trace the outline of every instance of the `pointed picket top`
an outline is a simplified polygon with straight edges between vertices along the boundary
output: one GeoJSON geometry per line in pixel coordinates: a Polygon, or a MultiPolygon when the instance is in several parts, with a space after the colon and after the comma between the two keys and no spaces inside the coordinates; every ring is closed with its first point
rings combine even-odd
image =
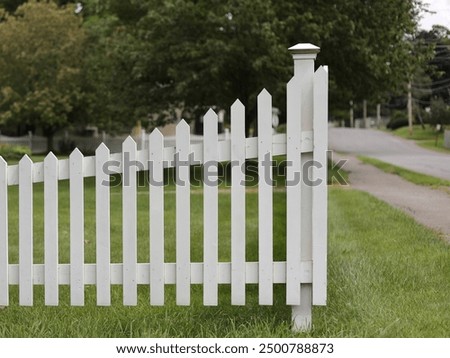
{"type": "Polygon", "coordinates": [[[264,89],[259,93],[258,98],[262,97],[260,98],[262,99],[266,97],[267,98],[271,98],[271,94],[267,91],[268,90],[264,88],[264,89]]]}
{"type": "Polygon", "coordinates": [[[178,124],[177,123],[176,130],[177,134],[180,130],[182,132],[187,130],[188,131],[190,132],[190,127],[188,123],[183,119],[182,118],[178,124]]]}
{"type": "Polygon", "coordinates": [[[150,134],[149,136],[151,141],[152,139],[156,140],[159,138],[163,138],[164,137],[160,130],[157,128],[155,128],[150,134]]]}
{"type": "Polygon", "coordinates": [[[77,148],[75,148],[72,152],[69,157],[69,159],[76,159],[83,158],[84,156],[81,151],[77,148]]]}
{"type": "Polygon", "coordinates": [[[210,108],[204,116],[204,121],[209,121],[213,119],[216,119],[216,121],[218,117],[215,111],[211,108],[210,108]]]}
{"type": "Polygon", "coordinates": [[[128,136],[122,144],[122,148],[127,148],[132,149],[136,147],[136,143],[134,139],[130,136],[128,136]]]}
{"type": "Polygon", "coordinates": [[[244,104],[238,99],[237,98],[233,104],[232,103],[231,110],[240,110],[241,108],[245,108],[244,104]]]}
{"type": "Polygon", "coordinates": [[[49,152],[45,158],[44,159],[44,164],[57,162],[58,160],[58,159],[53,152],[49,152]]]}
{"type": "Polygon", "coordinates": [[[109,148],[105,145],[106,144],[102,142],[97,148],[95,152],[96,154],[98,153],[105,154],[109,154],[109,148]]]}
{"type": "Polygon", "coordinates": [[[21,158],[21,160],[19,162],[19,166],[21,166],[29,164],[33,164],[33,162],[30,157],[26,154],[21,158]]]}
{"type": "Polygon", "coordinates": [[[0,165],[3,166],[7,166],[7,163],[1,155],[0,157],[0,165]]]}
{"type": "MultiPolygon", "coordinates": [[[[292,88],[296,87],[298,88],[294,91],[301,91],[302,78],[298,76],[293,76],[287,83],[287,88],[292,88]]],[[[295,92],[295,96],[298,98],[301,98],[301,93],[299,92],[295,92]]]]}
{"type": "Polygon", "coordinates": [[[328,66],[320,66],[315,72],[315,77],[319,76],[324,77],[328,77],[328,66]]]}

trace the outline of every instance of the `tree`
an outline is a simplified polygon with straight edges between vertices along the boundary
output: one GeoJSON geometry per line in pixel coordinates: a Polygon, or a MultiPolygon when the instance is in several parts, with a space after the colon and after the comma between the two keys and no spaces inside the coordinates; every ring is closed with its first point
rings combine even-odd
{"type": "Polygon", "coordinates": [[[311,42],[322,47],[317,63],[330,65],[332,106],[346,105],[350,99],[378,99],[392,92],[402,90],[422,57],[417,54],[412,56],[413,47],[409,39],[415,34],[421,2],[414,0],[394,0],[387,2],[377,2],[365,0],[337,0],[332,5],[326,0],[284,1],[256,0],[149,0],[145,2],[146,15],[139,20],[131,33],[137,38],[130,80],[147,95],[141,105],[151,110],[158,110],[172,106],[185,108],[190,113],[203,112],[201,105],[212,105],[226,109],[237,97],[246,104],[249,118],[254,118],[255,97],[264,86],[277,98],[276,104],[283,101],[285,84],[291,75],[292,62],[286,49],[298,42],[311,42]]]}
{"type": "Polygon", "coordinates": [[[450,30],[443,26],[438,25],[434,25],[430,31],[421,31],[417,37],[417,40],[427,44],[432,47],[433,52],[431,57],[423,71],[425,76],[427,76],[427,81],[423,81],[422,78],[415,79],[413,84],[417,91],[427,95],[426,98],[428,106],[432,97],[438,97],[443,99],[446,103],[450,103],[450,64],[449,60],[450,56],[450,30]]]}
{"type": "Polygon", "coordinates": [[[271,2],[266,0],[188,1],[175,0],[169,1],[156,1],[148,1],[148,11],[138,24],[138,34],[142,47],[136,52],[137,58],[134,70],[135,80],[144,87],[154,110],[168,109],[172,107],[183,108],[195,118],[203,114],[206,106],[228,109],[235,99],[239,98],[246,106],[249,116],[254,117],[256,94],[265,87],[275,95],[280,89],[280,83],[285,83],[289,78],[289,56],[286,50],[285,43],[276,30],[278,22],[271,2]]]}
{"type": "Polygon", "coordinates": [[[52,150],[54,133],[75,119],[74,114],[78,106],[82,104],[81,78],[80,73],[83,60],[83,47],[85,36],[81,24],[81,19],[75,15],[72,7],[62,8],[51,2],[39,2],[31,1],[19,7],[14,14],[7,15],[4,21],[0,23],[0,37],[2,41],[0,48],[0,123],[9,125],[22,124],[42,129],[48,140],[48,149],[52,150]]]}
{"type": "Polygon", "coordinates": [[[438,125],[438,124],[443,128],[445,126],[450,124],[450,110],[449,106],[445,103],[443,99],[438,97],[439,98],[432,99],[431,101],[430,110],[431,108],[430,115],[430,123],[434,125],[438,125]]]}

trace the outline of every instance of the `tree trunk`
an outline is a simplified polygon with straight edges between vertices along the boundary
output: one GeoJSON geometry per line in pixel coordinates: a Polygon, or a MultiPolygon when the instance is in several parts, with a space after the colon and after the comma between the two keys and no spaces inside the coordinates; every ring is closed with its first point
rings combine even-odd
{"type": "Polygon", "coordinates": [[[57,128],[53,127],[46,127],[43,132],[46,137],[47,141],[47,152],[54,151],[54,137],[57,130],[57,128]]]}

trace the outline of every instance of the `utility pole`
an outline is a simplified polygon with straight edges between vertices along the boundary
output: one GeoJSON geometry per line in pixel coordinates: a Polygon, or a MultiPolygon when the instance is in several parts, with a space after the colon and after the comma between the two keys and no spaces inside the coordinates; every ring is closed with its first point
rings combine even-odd
{"type": "Polygon", "coordinates": [[[413,123],[412,104],[412,97],[411,86],[411,82],[409,82],[408,85],[408,100],[407,107],[408,117],[409,135],[412,136],[413,132],[413,123]]]}
{"type": "Polygon", "coordinates": [[[367,100],[363,100],[363,128],[367,128],[368,127],[367,124],[367,100]]]}
{"type": "Polygon", "coordinates": [[[350,127],[353,128],[354,126],[354,119],[353,106],[353,102],[352,100],[349,102],[350,106],[350,127]]]}
{"type": "Polygon", "coordinates": [[[379,129],[381,126],[381,104],[378,103],[376,109],[377,107],[377,128],[379,129]]]}

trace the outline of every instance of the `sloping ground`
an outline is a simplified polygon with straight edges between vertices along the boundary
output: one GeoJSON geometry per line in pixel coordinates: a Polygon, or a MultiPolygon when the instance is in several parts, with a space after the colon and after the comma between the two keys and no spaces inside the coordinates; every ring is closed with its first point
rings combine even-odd
{"type": "MultiPolygon", "coordinates": [[[[412,184],[396,175],[386,173],[370,165],[365,164],[361,162],[355,157],[349,154],[335,154],[332,159],[336,161],[342,159],[348,160],[342,169],[349,171],[349,179],[351,188],[362,190],[367,192],[412,216],[418,222],[437,231],[444,240],[450,242],[450,195],[445,191],[412,184]]],[[[370,211],[367,215],[371,215],[370,211]]]]}

